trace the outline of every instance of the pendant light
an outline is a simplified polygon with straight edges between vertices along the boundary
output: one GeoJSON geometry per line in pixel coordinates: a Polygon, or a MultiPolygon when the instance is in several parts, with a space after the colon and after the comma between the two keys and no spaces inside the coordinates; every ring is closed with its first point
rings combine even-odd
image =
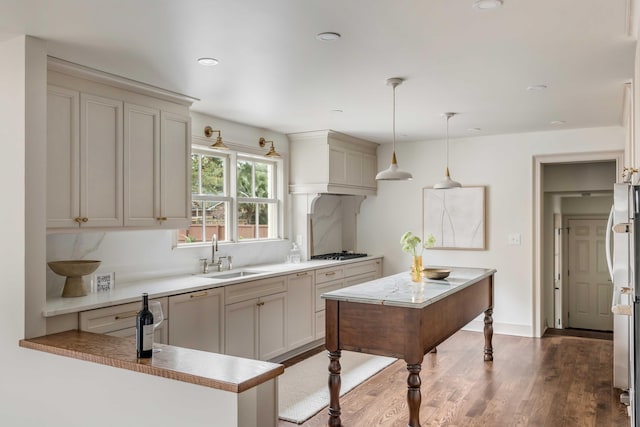
{"type": "Polygon", "coordinates": [[[460,183],[452,180],[450,176],[448,164],[449,162],[449,119],[457,113],[449,112],[442,115],[446,118],[446,171],[445,178],[433,186],[434,189],[444,189],[457,188],[462,187],[460,183]]]}
{"type": "Polygon", "coordinates": [[[405,80],[401,78],[387,78],[387,84],[393,86],[393,150],[390,167],[376,174],[376,180],[411,180],[412,176],[410,173],[399,169],[395,151],[395,93],[396,87],[402,83],[405,80]]]}

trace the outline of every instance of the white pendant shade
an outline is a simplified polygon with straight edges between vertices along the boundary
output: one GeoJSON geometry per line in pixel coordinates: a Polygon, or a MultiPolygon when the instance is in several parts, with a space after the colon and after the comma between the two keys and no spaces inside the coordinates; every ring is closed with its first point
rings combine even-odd
{"type": "Polygon", "coordinates": [[[393,86],[393,152],[390,166],[376,175],[376,180],[411,180],[412,176],[410,173],[399,169],[397,162],[395,150],[395,88],[404,81],[400,78],[391,78],[387,80],[387,84],[393,86]]]}
{"type": "Polygon", "coordinates": [[[463,186],[458,182],[451,179],[448,166],[449,160],[449,133],[448,122],[450,118],[456,114],[449,112],[442,115],[446,117],[446,168],[445,177],[440,181],[433,186],[434,189],[445,189],[458,188],[463,186]]]}
{"type": "Polygon", "coordinates": [[[376,176],[375,180],[412,180],[412,175],[408,172],[399,169],[396,161],[395,150],[392,156],[392,161],[389,168],[379,172],[376,176]]]}

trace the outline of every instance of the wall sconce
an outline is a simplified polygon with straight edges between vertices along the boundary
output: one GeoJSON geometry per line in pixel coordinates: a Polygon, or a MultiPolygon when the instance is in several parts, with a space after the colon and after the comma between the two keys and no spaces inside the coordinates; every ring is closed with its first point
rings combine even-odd
{"type": "Polygon", "coordinates": [[[214,144],[210,145],[211,148],[220,149],[228,149],[228,148],[223,142],[221,138],[221,131],[219,130],[215,130],[210,126],[206,126],[204,129],[204,133],[207,138],[211,137],[215,131],[218,135],[214,144]]]}
{"type": "Polygon", "coordinates": [[[280,154],[276,152],[273,141],[267,141],[262,136],[259,140],[259,145],[264,148],[266,143],[271,143],[271,146],[269,150],[265,156],[268,157],[281,157],[281,155],[280,154]]]}

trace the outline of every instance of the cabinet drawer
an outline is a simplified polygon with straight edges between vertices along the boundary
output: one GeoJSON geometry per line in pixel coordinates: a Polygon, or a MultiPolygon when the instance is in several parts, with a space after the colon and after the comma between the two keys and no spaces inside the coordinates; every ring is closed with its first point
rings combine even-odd
{"type": "Polygon", "coordinates": [[[345,277],[349,277],[369,273],[377,273],[379,268],[380,260],[373,260],[369,261],[350,264],[344,266],[345,273],[344,274],[345,277]]]}
{"type": "Polygon", "coordinates": [[[259,280],[227,286],[225,288],[225,305],[227,305],[238,302],[282,292],[287,290],[287,284],[286,276],[281,276],[272,278],[259,280]]]}
{"type": "Polygon", "coordinates": [[[374,280],[379,278],[377,272],[371,272],[347,278],[344,281],[344,286],[342,287],[347,287],[355,285],[374,280]]]}
{"type": "MultiPolygon", "coordinates": [[[[79,322],[80,330],[97,333],[105,334],[132,327],[135,328],[135,324],[137,312],[141,310],[141,302],[133,302],[135,303],[122,304],[104,308],[86,311],[79,313],[79,322]]],[[[162,308],[164,317],[168,318],[167,297],[150,300],[151,301],[160,301],[162,308]]]]}
{"type": "Polygon", "coordinates": [[[319,269],[315,272],[316,283],[323,283],[336,280],[342,279],[344,276],[344,272],[343,267],[329,267],[325,268],[319,269]]]}
{"type": "Polygon", "coordinates": [[[324,310],[325,308],[325,300],[321,298],[321,294],[342,288],[343,282],[341,281],[333,281],[335,282],[330,282],[319,285],[316,285],[315,290],[315,311],[324,310]]]}

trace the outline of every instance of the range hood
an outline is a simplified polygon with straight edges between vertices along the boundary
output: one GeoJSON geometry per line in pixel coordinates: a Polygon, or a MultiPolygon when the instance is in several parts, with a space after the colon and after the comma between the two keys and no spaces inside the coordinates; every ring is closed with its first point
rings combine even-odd
{"type": "Polygon", "coordinates": [[[290,194],[319,194],[323,193],[339,195],[358,195],[363,196],[376,194],[377,186],[375,178],[377,171],[377,150],[378,144],[330,130],[288,134],[290,145],[290,181],[289,190],[290,194]]]}

